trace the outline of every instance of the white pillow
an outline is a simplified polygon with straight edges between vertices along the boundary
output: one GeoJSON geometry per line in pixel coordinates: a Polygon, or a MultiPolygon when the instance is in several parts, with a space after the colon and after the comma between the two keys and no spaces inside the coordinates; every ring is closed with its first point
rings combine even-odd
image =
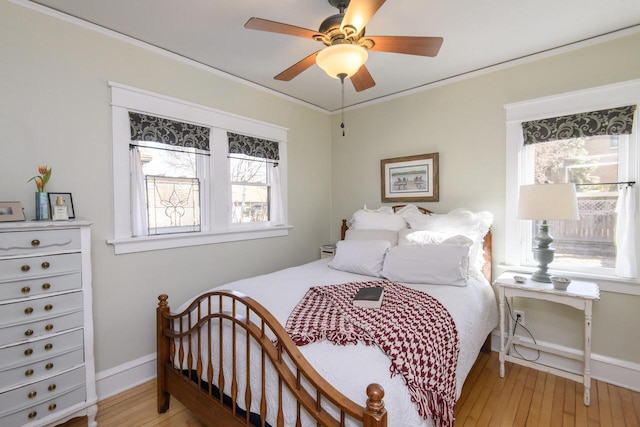
{"type": "Polygon", "coordinates": [[[391,248],[385,257],[382,273],[382,277],[393,281],[410,283],[444,285],[463,286],[467,285],[468,258],[469,248],[463,245],[443,244],[436,245],[428,244],[424,245],[404,245],[391,248]]]}
{"type": "Polygon", "coordinates": [[[407,229],[398,231],[398,245],[435,244],[452,244],[463,245],[469,247],[474,243],[472,239],[466,236],[460,235],[452,235],[449,233],[445,233],[434,231],[407,229]]]}
{"type": "Polygon", "coordinates": [[[481,273],[484,262],[484,254],[483,247],[484,237],[490,229],[493,219],[493,214],[485,211],[477,212],[473,212],[467,209],[461,208],[450,211],[448,214],[418,215],[413,214],[407,217],[407,221],[412,229],[438,232],[446,234],[450,236],[459,235],[465,236],[473,240],[469,261],[470,267],[481,273]]]}
{"type": "Polygon", "coordinates": [[[389,230],[379,230],[357,229],[348,229],[345,236],[345,240],[388,240],[391,246],[396,246],[398,243],[398,232],[389,230]]]}
{"type": "Polygon", "coordinates": [[[328,266],[337,270],[377,277],[381,277],[381,273],[385,255],[391,244],[386,240],[345,240],[336,242],[336,253],[329,263],[328,266]]]}
{"type": "Polygon", "coordinates": [[[355,212],[351,221],[351,228],[356,229],[392,230],[394,232],[407,227],[407,223],[403,217],[395,214],[378,212],[363,210],[359,210],[355,212]]]}

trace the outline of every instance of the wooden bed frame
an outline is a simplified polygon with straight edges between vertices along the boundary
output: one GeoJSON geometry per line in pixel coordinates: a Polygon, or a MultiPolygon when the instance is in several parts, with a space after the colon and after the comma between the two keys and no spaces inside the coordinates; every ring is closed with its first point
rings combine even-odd
{"type": "MultiPolygon", "coordinates": [[[[265,365],[269,359],[277,376],[277,403],[276,426],[295,423],[299,427],[302,408],[321,426],[344,426],[347,419],[353,420],[365,427],[387,427],[387,413],[383,403],[384,392],[383,387],[375,383],[368,386],[366,403],[363,407],[349,399],[331,385],[310,365],[290,338],[285,329],[268,310],[251,298],[235,291],[216,291],[200,295],[183,313],[171,314],[166,295],[160,295],[157,310],[157,405],[159,414],[168,411],[171,394],[208,426],[235,426],[264,425],[267,414],[265,365]],[[284,420],[282,397],[286,387],[297,402],[296,420],[284,420]],[[256,377],[256,373],[250,373],[252,359],[257,358],[261,369],[257,374],[260,385],[241,388],[242,376],[239,372],[256,377]],[[222,355],[217,361],[203,360],[200,355],[203,349],[209,354],[231,354],[229,372],[215,369],[213,365],[222,366],[222,355]],[[261,397],[259,405],[251,405],[253,395],[261,397]],[[230,383],[230,396],[220,393],[230,383]],[[231,328],[231,337],[221,338],[231,328]],[[202,373],[207,371],[207,381],[202,380],[202,373]],[[238,401],[248,410],[241,410],[238,401]]],[[[491,235],[489,231],[484,242],[485,259],[484,274],[491,284],[491,235]]],[[[345,237],[348,222],[342,221],[341,239],[345,237]]],[[[490,351],[489,337],[481,350],[490,351]]],[[[424,213],[432,212],[421,208],[424,213]]]]}

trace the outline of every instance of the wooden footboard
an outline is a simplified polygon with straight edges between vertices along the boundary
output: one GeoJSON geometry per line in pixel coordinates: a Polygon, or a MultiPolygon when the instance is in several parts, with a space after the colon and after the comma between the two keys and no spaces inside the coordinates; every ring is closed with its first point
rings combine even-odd
{"type": "Polygon", "coordinates": [[[348,419],[366,427],[387,427],[387,414],[383,404],[384,391],[380,385],[372,384],[367,387],[366,406],[360,406],[342,394],[319,375],[303,356],[279,322],[262,306],[253,299],[235,291],[217,291],[201,295],[183,313],[171,314],[166,295],[160,295],[157,311],[157,396],[158,412],[165,412],[169,407],[171,394],[209,426],[230,426],[267,425],[267,418],[272,426],[297,425],[308,425],[309,420],[320,426],[344,426],[348,419]]]}

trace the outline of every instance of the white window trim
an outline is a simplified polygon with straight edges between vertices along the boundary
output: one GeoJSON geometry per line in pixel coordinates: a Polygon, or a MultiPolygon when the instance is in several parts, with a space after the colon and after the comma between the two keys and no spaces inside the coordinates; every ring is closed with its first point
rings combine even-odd
{"type": "MultiPolygon", "coordinates": [[[[112,82],[108,82],[112,92],[113,172],[114,210],[113,214],[114,228],[113,238],[106,241],[114,246],[117,254],[254,239],[286,236],[290,227],[287,220],[287,152],[286,148],[288,129],[155,93],[112,82]],[[207,191],[212,197],[203,197],[201,232],[134,237],[131,233],[129,161],[128,155],[130,135],[128,110],[144,112],[212,127],[212,150],[223,150],[228,153],[228,146],[216,142],[214,135],[224,133],[226,138],[226,131],[246,134],[279,142],[282,192],[284,211],[284,225],[275,226],[262,224],[257,225],[249,224],[243,227],[229,225],[230,189],[225,185],[214,185],[211,192],[210,183],[204,182],[202,192],[207,191]]],[[[228,162],[225,156],[212,155],[210,176],[213,182],[228,182],[228,162]]]]}
{"type": "MultiPolygon", "coordinates": [[[[640,105],[640,78],[630,81],[530,100],[505,105],[506,115],[506,169],[505,262],[508,266],[520,267],[521,254],[523,250],[527,250],[530,243],[519,240],[526,222],[516,219],[518,192],[520,185],[526,183],[527,171],[519,168],[522,161],[523,145],[522,122],[604,109],[633,104],[640,105]]],[[[630,180],[638,182],[640,164],[639,135],[638,110],[636,112],[633,134],[629,136],[628,152],[619,154],[635,160],[619,164],[624,169],[629,164],[630,170],[621,171],[630,180]]],[[[606,274],[578,273],[574,275],[594,278],[605,278],[609,280],[636,283],[636,281],[615,277],[612,270],[612,275],[606,274]]],[[[551,269],[562,267],[551,264],[551,269]]],[[[524,266],[524,270],[531,267],[524,266]]],[[[640,262],[640,254],[637,255],[640,262]]]]}

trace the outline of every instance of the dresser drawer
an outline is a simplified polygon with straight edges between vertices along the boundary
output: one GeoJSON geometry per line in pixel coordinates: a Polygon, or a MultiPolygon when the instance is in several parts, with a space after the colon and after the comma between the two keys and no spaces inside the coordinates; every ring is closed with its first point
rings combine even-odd
{"type": "Polygon", "coordinates": [[[0,390],[8,387],[11,385],[19,385],[41,378],[50,376],[83,365],[84,361],[84,351],[82,345],[72,350],[68,350],[50,358],[33,362],[26,365],[4,370],[0,370],[0,390]]]}
{"type": "MultiPolygon", "coordinates": [[[[19,367],[23,367],[42,360],[64,353],[68,352],[78,347],[82,347],[84,342],[83,333],[83,329],[77,329],[65,333],[61,333],[16,345],[0,349],[0,372],[19,367]]],[[[4,383],[0,380],[0,389],[4,383]]]]}
{"type": "Polygon", "coordinates": [[[20,298],[41,295],[48,293],[71,290],[76,289],[80,289],[82,285],[82,279],[80,271],[75,273],[65,274],[40,278],[33,278],[8,282],[4,282],[0,281],[0,301],[4,300],[20,298]]]}
{"type": "Polygon", "coordinates": [[[42,256],[0,260],[0,281],[5,282],[35,278],[40,278],[67,273],[77,272],[81,271],[81,256],[78,252],[71,254],[47,255],[42,256]]]}
{"type": "Polygon", "coordinates": [[[50,415],[54,416],[63,410],[86,400],[86,388],[82,386],[66,392],[56,397],[29,408],[4,416],[0,416],[0,426],[13,427],[23,426],[50,415]]]}
{"type": "MultiPolygon", "coordinates": [[[[33,407],[45,402],[52,402],[71,391],[79,389],[84,389],[85,381],[85,368],[83,366],[70,371],[26,385],[20,387],[0,394],[0,420],[4,420],[4,416],[17,412],[28,410],[27,414],[33,411],[41,412],[33,407]]],[[[73,403],[81,402],[86,399],[86,393],[85,393],[73,403]]],[[[46,412],[41,414],[46,417],[46,412]]],[[[22,421],[27,422],[28,418],[22,421]]]]}
{"type": "Polygon", "coordinates": [[[84,312],[80,310],[49,319],[43,319],[38,321],[10,326],[0,327],[0,346],[4,346],[12,343],[21,344],[31,339],[75,328],[82,327],[84,323],[84,312]]]}
{"type": "Polygon", "coordinates": [[[83,295],[81,291],[77,291],[60,295],[32,298],[22,301],[9,303],[0,305],[0,328],[13,325],[23,324],[36,320],[53,318],[61,314],[82,309],[83,305],[83,295]]]}
{"type": "Polygon", "coordinates": [[[0,256],[10,255],[33,254],[33,253],[59,251],[80,250],[80,229],[62,229],[60,230],[18,231],[0,233],[0,256]]]}

